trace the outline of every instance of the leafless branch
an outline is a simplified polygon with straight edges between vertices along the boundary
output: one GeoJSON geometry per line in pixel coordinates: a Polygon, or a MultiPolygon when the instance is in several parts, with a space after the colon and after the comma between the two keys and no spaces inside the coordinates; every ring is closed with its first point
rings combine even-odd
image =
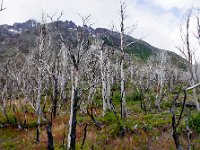
{"type": "Polygon", "coordinates": [[[195,84],[194,86],[189,87],[185,89],[187,91],[195,88],[200,85],[200,83],[197,83],[199,84],[195,84]]]}
{"type": "Polygon", "coordinates": [[[6,8],[3,7],[3,0],[1,2],[1,6],[0,11],[2,11],[6,9],[6,8]]]}

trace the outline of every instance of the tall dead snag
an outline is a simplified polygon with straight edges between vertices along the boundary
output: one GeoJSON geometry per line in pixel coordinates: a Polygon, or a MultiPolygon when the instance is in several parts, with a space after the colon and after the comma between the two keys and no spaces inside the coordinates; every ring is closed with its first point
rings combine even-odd
{"type": "Polygon", "coordinates": [[[77,119],[76,121],[78,107],[78,103],[79,99],[78,94],[79,89],[78,88],[78,83],[79,77],[78,79],[79,73],[79,69],[75,66],[77,65],[76,62],[77,62],[74,57],[74,63],[75,63],[73,67],[71,69],[71,74],[72,88],[71,105],[70,118],[69,123],[68,140],[68,149],[73,149],[73,150],[75,149],[76,139],[76,127],[77,119]]]}
{"type": "Polygon", "coordinates": [[[36,140],[38,143],[40,139],[39,137],[40,131],[40,127],[42,114],[41,107],[41,103],[43,88],[44,78],[46,74],[45,62],[47,58],[46,58],[48,55],[47,32],[46,25],[44,22],[40,27],[40,34],[38,38],[37,45],[38,45],[36,49],[33,53],[34,53],[33,60],[33,66],[34,66],[36,70],[35,71],[36,76],[35,79],[37,88],[36,89],[36,105],[37,123],[37,135],[36,140]]]}
{"type": "MultiPolygon", "coordinates": [[[[195,10],[189,10],[187,15],[185,27],[185,29],[184,31],[181,27],[181,32],[182,46],[178,47],[178,49],[183,55],[188,62],[188,66],[189,78],[190,86],[196,85],[194,84],[198,82],[197,81],[195,78],[196,74],[194,65],[195,61],[195,49],[193,45],[195,43],[191,42],[192,40],[194,41],[192,36],[194,35],[193,31],[191,31],[192,29],[191,24],[191,19],[193,19],[195,10]]],[[[193,100],[196,106],[196,108],[199,112],[200,110],[200,106],[197,97],[196,89],[194,87],[192,90],[193,100]]],[[[196,38],[198,39],[199,30],[198,27],[198,16],[197,19],[197,36],[196,38]]]]}
{"type": "MultiPolygon", "coordinates": [[[[102,92],[103,106],[103,110],[102,115],[105,115],[108,110],[110,111],[111,109],[111,105],[110,101],[111,95],[111,82],[110,84],[111,76],[111,67],[109,55],[109,49],[103,46],[105,45],[101,43],[100,46],[101,44],[100,54],[98,55],[99,59],[100,67],[101,76],[102,88],[102,92]]],[[[98,45],[96,41],[97,46],[98,45]]],[[[100,40],[99,38],[98,40],[100,40]]]]}
{"type": "Polygon", "coordinates": [[[81,111],[84,111],[86,114],[86,107],[91,107],[89,106],[93,104],[94,97],[95,99],[96,87],[100,81],[99,82],[100,75],[99,71],[101,67],[101,64],[99,68],[98,58],[99,59],[97,54],[100,50],[101,45],[99,41],[100,39],[97,40],[96,37],[91,37],[90,36],[89,41],[91,44],[89,46],[87,57],[84,63],[84,66],[86,66],[81,68],[83,68],[82,71],[84,75],[84,80],[88,82],[86,83],[90,86],[88,88],[89,90],[87,100],[87,105],[84,109],[82,106],[81,110],[82,109],[81,111]]]}
{"type": "Polygon", "coordinates": [[[66,72],[67,62],[66,49],[61,41],[64,41],[63,37],[60,32],[59,21],[59,20],[62,16],[62,11],[60,15],[55,22],[53,18],[54,17],[48,16],[50,19],[52,23],[52,30],[55,30],[56,32],[57,33],[53,33],[51,39],[56,37],[61,36],[59,37],[57,42],[62,44],[60,48],[60,51],[52,51],[51,57],[50,61],[51,61],[52,66],[49,66],[50,69],[48,70],[52,80],[53,91],[51,95],[52,102],[53,106],[52,109],[53,117],[56,118],[57,113],[59,109],[58,104],[59,106],[59,101],[62,97],[62,102],[66,101],[66,94],[65,90],[66,80],[66,72]]]}
{"type": "Polygon", "coordinates": [[[68,60],[67,54],[67,50],[62,43],[61,52],[61,63],[60,61],[61,65],[61,81],[60,85],[61,83],[60,87],[61,85],[60,90],[61,88],[60,95],[60,99],[62,99],[62,102],[65,103],[66,103],[67,99],[67,94],[65,88],[65,87],[67,83],[67,75],[66,71],[68,60]]]}
{"type": "Polygon", "coordinates": [[[72,48],[74,47],[69,47],[68,52],[69,50],[69,56],[72,63],[71,72],[71,82],[72,86],[71,105],[70,118],[69,122],[68,141],[68,149],[75,149],[76,141],[76,125],[77,121],[76,116],[77,118],[78,105],[80,98],[79,84],[80,68],[80,62],[83,61],[81,58],[87,57],[83,55],[86,54],[89,47],[89,43],[87,38],[88,36],[87,30],[87,26],[86,24],[90,16],[86,17],[87,18],[82,17],[83,25],[82,27],[77,27],[77,30],[78,32],[76,36],[77,40],[77,45],[75,49],[72,48]]]}
{"type": "Polygon", "coordinates": [[[104,56],[105,57],[103,52],[103,48],[101,48],[100,55],[99,60],[100,58],[100,65],[101,73],[102,87],[102,92],[103,106],[103,110],[102,115],[106,115],[105,114],[107,110],[106,95],[107,90],[106,89],[106,69],[105,64],[105,60],[104,56]]]}
{"type": "Polygon", "coordinates": [[[43,70],[41,62],[42,58],[42,54],[45,43],[45,27],[42,27],[40,34],[39,40],[38,55],[38,62],[36,62],[37,64],[37,72],[38,70],[37,79],[37,98],[36,105],[37,121],[37,136],[36,140],[38,143],[40,139],[39,136],[40,124],[41,120],[40,122],[41,112],[41,105],[42,89],[42,72],[43,70]]]}
{"type": "Polygon", "coordinates": [[[120,31],[120,48],[121,52],[120,69],[120,73],[121,95],[121,119],[125,119],[126,117],[126,106],[125,89],[125,83],[124,66],[125,53],[124,48],[124,33],[125,31],[124,26],[125,16],[126,18],[125,13],[125,8],[126,10],[125,2],[120,2],[120,15],[121,19],[120,28],[121,26],[120,31]]]}

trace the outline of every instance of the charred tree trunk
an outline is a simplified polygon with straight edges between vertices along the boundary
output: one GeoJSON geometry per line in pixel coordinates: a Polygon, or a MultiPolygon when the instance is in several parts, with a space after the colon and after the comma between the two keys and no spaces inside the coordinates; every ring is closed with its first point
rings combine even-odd
{"type": "Polygon", "coordinates": [[[54,150],[53,136],[52,133],[52,123],[50,120],[47,124],[46,129],[48,138],[48,142],[47,149],[50,150],[54,150]]]}
{"type": "Polygon", "coordinates": [[[172,135],[176,146],[177,150],[183,150],[183,148],[181,144],[180,143],[179,136],[177,132],[176,118],[174,111],[172,114],[172,122],[173,134],[172,135]]]}
{"type": "Polygon", "coordinates": [[[172,134],[177,150],[183,150],[183,148],[180,142],[179,138],[179,134],[177,132],[177,127],[179,126],[180,122],[180,121],[182,118],[183,112],[184,110],[187,97],[186,90],[184,90],[184,97],[182,105],[182,108],[180,114],[178,118],[178,120],[176,120],[175,108],[176,108],[175,104],[178,98],[179,98],[179,94],[177,94],[177,95],[174,99],[173,104],[171,108],[172,118],[172,128],[173,132],[172,134]]]}
{"type": "Polygon", "coordinates": [[[54,88],[53,101],[53,117],[56,118],[57,109],[58,97],[59,93],[58,92],[58,78],[55,77],[55,75],[53,75],[54,83],[54,88]]]}
{"type": "Polygon", "coordinates": [[[84,137],[82,143],[81,148],[82,150],[86,139],[87,133],[87,128],[88,124],[86,124],[84,128],[84,137]]]}

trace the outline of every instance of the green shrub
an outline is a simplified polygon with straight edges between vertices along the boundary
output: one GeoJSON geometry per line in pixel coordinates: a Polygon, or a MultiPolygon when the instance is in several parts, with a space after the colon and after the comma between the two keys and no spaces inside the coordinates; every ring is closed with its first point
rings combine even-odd
{"type": "Polygon", "coordinates": [[[13,142],[7,141],[9,142],[6,142],[2,143],[3,150],[4,149],[8,150],[11,149],[15,149],[15,143],[13,142]]]}
{"type": "Polygon", "coordinates": [[[120,92],[116,92],[113,96],[113,102],[120,102],[121,98],[120,92]]]}
{"type": "Polygon", "coordinates": [[[197,113],[193,115],[189,118],[189,126],[194,129],[196,130],[198,130],[196,131],[200,133],[200,112],[197,113]]]}
{"type": "Polygon", "coordinates": [[[129,95],[126,96],[126,100],[129,101],[139,101],[144,99],[144,95],[140,92],[139,91],[135,91],[129,95]]]}
{"type": "Polygon", "coordinates": [[[174,87],[171,93],[174,94],[178,94],[180,92],[180,88],[183,86],[181,84],[178,84],[174,85],[174,87]]]}
{"type": "Polygon", "coordinates": [[[122,120],[118,120],[117,122],[112,125],[111,130],[111,135],[114,137],[119,136],[123,136],[125,132],[126,128],[126,126],[124,122],[122,120]]]}
{"type": "Polygon", "coordinates": [[[110,123],[108,124],[113,123],[117,122],[117,118],[113,112],[107,112],[105,116],[101,116],[98,120],[105,123],[110,123]]]}
{"type": "Polygon", "coordinates": [[[134,127],[136,123],[133,121],[125,121],[120,119],[118,120],[113,124],[112,123],[111,130],[111,134],[113,137],[118,136],[122,136],[126,133],[128,132],[132,132],[134,131],[134,127]]]}

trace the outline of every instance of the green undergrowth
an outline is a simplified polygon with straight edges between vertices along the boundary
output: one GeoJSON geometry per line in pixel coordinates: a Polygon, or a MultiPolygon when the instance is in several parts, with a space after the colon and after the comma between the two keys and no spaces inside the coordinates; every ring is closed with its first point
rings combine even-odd
{"type": "MultiPolygon", "coordinates": [[[[78,111],[77,118],[77,149],[96,149],[94,150],[103,149],[132,149],[133,147],[137,149],[148,149],[150,144],[151,149],[161,149],[163,144],[168,149],[174,149],[174,143],[171,134],[172,129],[171,126],[171,121],[172,117],[170,113],[170,109],[173,99],[176,94],[172,94],[170,93],[165,95],[161,102],[160,113],[155,108],[155,93],[151,92],[143,94],[133,88],[131,90],[131,85],[127,85],[126,101],[127,117],[126,119],[121,119],[120,112],[120,99],[119,84],[115,84],[112,99],[116,114],[111,111],[108,112],[102,117],[102,102],[101,91],[98,89],[94,99],[93,110],[93,116],[99,124],[100,128],[97,127],[87,112],[78,111]],[[152,111],[148,108],[145,112],[141,107],[141,100],[146,102],[147,107],[148,103],[146,97],[148,93],[150,98],[152,107],[152,111]],[[84,128],[87,123],[88,125],[87,130],[87,134],[84,146],[82,148],[82,143],[84,135],[84,128]]],[[[36,129],[36,125],[37,118],[33,110],[27,106],[29,111],[28,114],[28,130],[18,130],[16,119],[12,109],[7,109],[9,123],[4,115],[0,112],[0,149],[46,149],[47,143],[47,138],[45,124],[42,124],[41,129],[41,137],[42,139],[40,143],[35,143],[36,129]]],[[[66,149],[69,117],[70,112],[69,101],[60,111],[53,123],[52,129],[54,140],[55,149],[66,149]],[[65,144],[63,146],[63,138],[65,144]]],[[[200,114],[195,111],[192,111],[189,121],[190,128],[194,130],[193,133],[199,133],[200,119],[200,114]]],[[[181,136],[185,137],[185,121],[183,118],[180,125],[177,129],[181,136]]],[[[21,120],[23,123],[24,111],[24,107],[18,108],[21,120]]],[[[181,107],[176,108],[176,116],[180,115],[181,107]]],[[[48,112],[50,102],[48,102],[45,111],[48,112]]],[[[180,95],[179,101],[182,102],[184,95],[180,95]]],[[[199,136],[197,134],[195,141],[197,144],[199,136]]],[[[51,115],[47,114],[48,118],[51,115]]]]}
{"type": "Polygon", "coordinates": [[[194,113],[189,119],[189,126],[194,129],[199,133],[200,133],[200,112],[196,113],[194,113]]]}

